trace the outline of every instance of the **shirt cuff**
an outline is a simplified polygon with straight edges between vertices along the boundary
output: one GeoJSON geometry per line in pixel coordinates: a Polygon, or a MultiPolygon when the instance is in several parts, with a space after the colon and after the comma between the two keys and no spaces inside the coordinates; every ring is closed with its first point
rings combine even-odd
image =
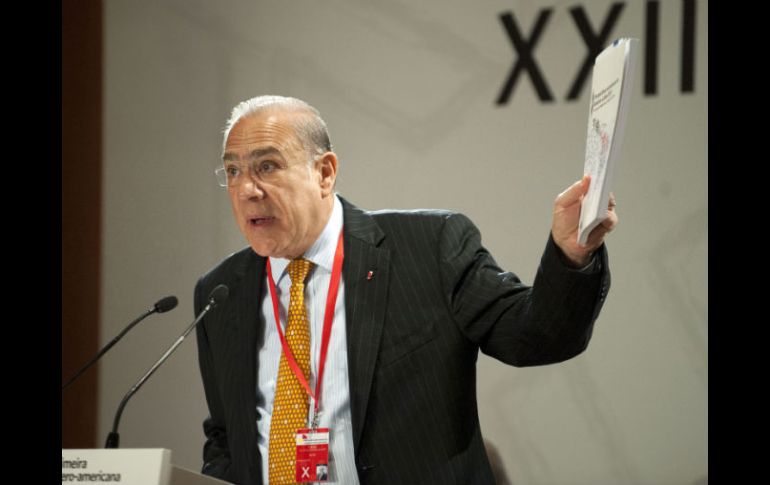
{"type": "Polygon", "coordinates": [[[595,274],[601,271],[601,261],[597,254],[601,252],[601,247],[594,251],[591,255],[590,261],[584,266],[576,269],[569,259],[558,246],[553,239],[552,235],[549,235],[549,244],[552,245],[558,255],[559,260],[566,269],[582,274],[588,275],[595,274]]]}

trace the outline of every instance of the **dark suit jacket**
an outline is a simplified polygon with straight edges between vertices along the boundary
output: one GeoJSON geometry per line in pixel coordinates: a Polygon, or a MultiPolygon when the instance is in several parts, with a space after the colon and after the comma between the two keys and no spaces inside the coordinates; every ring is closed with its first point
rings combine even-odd
{"type": "MultiPolygon", "coordinates": [[[[597,252],[597,270],[588,275],[565,267],[560,251],[549,237],[532,289],[522,284],[513,273],[502,271],[481,244],[480,233],[466,216],[445,211],[396,211],[364,212],[344,201],[344,277],[351,413],[356,464],[361,484],[427,483],[446,484],[494,484],[481,436],[476,399],[476,362],[479,349],[498,360],[516,366],[542,365],[566,360],[585,350],[609,286],[605,246],[597,252]]],[[[239,484],[262,483],[256,429],[258,349],[262,332],[259,313],[266,261],[248,248],[232,255],[199,280],[195,292],[195,314],[201,310],[211,289],[224,282],[230,289],[229,299],[209,313],[197,327],[200,368],[210,415],[205,421],[204,472],[239,484]]]]}

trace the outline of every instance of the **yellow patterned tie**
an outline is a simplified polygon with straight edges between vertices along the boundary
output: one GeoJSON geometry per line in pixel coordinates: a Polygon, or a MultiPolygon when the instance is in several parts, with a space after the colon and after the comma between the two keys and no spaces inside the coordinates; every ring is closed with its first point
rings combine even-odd
{"type": "MultiPolygon", "coordinates": [[[[295,483],[295,469],[296,447],[295,434],[298,429],[306,427],[308,411],[308,395],[290,368],[283,351],[280,360],[270,430],[268,467],[270,485],[295,483]]],[[[309,381],[310,332],[304,300],[304,281],[313,263],[302,258],[291,261],[287,268],[291,281],[289,310],[285,333],[287,342],[298,365],[305,377],[309,381]]]]}

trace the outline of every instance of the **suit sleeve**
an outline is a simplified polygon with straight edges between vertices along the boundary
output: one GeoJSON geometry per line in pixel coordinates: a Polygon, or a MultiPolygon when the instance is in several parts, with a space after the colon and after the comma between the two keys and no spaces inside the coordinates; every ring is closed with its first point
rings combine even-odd
{"type": "MultiPolygon", "coordinates": [[[[210,347],[205,325],[207,319],[204,317],[197,327],[196,332],[200,370],[206,398],[210,415],[203,421],[203,428],[206,439],[203,450],[203,462],[202,473],[208,475],[221,478],[225,477],[230,465],[230,451],[228,445],[227,433],[221,401],[218,390],[210,347]]],[[[194,299],[195,315],[199,314],[205,302],[203,294],[203,282],[199,281],[196,285],[194,299]]]]}
{"type": "Polygon", "coordinates": [[[559,255],[560,251],[550,236],[540,262],[534,283],[531,287],[524,285],[514,273],[503,271],[482,245],[479,231],[468,218],[461,214],[453,214],[446,219],[440,238],[439,250],[444,292],[456,322],[466,337],[478,344],[484,353],[509,364],[522,367],[554,363],[566,360],[579,354],[586,348],[591,336],[594,322],[598,315],[607,293],[610,282],[605,245],[598,249],[589,270],[575,270],[565,265],[559,255]]]}

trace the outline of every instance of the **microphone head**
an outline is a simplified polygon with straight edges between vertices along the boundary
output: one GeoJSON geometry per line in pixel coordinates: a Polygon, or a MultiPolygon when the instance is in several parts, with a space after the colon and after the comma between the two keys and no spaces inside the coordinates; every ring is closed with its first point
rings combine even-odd
{"type": "Polygon", "coordinates": [[[178,304],[178,300],[176,296],[168,296],[161,299],[155,303],[154,308],[156,313],[162,313],[174,309],[178,304]]]}
{"type": "Polygon", "coordinates": [[[213,289],[209,295],[209,301],[215,306],[225,301],[229,294],[229,289],[225,284],[220,284],[213,289]]]}

